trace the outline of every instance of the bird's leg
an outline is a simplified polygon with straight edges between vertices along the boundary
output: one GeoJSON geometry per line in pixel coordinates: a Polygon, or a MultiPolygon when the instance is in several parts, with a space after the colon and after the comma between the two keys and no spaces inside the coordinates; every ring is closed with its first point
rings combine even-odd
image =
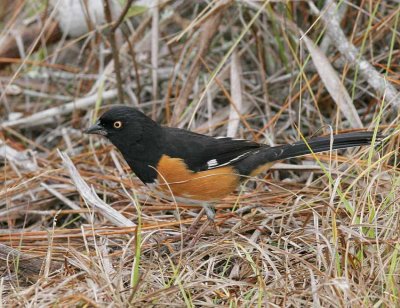
{"type": "MultiPolygon", "coordinates": [[[[215,214],[215,209],[213,205],[208,203],[203,203],[202,205],[201,203],[202,209],[197,216],[187,231],[188,235],[193,234],[196,227],[200,221],[203,215],[206,214],[207,218],[208,218],[208,222],[210,222],[214,224],[215,214]]],[[[203,226],[204,227],[208,226],[209,225],[208,223],[204,223],[203,226]]]]}
{"type": "Polygon", "coordinates": [[[204,203],[202,206],[205,211],[205,213],[207,217],[210,222],[214,222],[215,216],[215,209],[214,205],[208,203],[204,203]]]}
{"type": "MultiPolygon", "coordinates": [[[[215,220],[214,222],[215,216],[215,208],[213,204],[205,203],[201,204],[202,208],[203,208],[196,219],[196,224],[200,221],[201,217],[205,213],[208,219],[208,220],[204,222],[195,235],[189,244],[190,247],[192,247],[196,244],[200,237],[204,232],[210,224],[214,226],[215,229],[215,220]]],[[[194,224],[193,224],[190,229],[196,225],[194,224]]]]}
{"type": "Polygon", "coordinates": [[[190,226],[187,231],[187,234],[185,240],[186,240],[188,236],[195,234],[195,228],[198,224],[202,217],[205,213],[205,209],[203,207],[202,209],[196,217],[190,226]]]}
{"type": "Polygon", "coordinates": [[[201,236],[210,224],[211,222],[210,220],[206,220],[199,229],[197,233],[196,233],[191,241],[190,240],[189,247],[191,247],[195,246],[195,245],[201,236]]]}

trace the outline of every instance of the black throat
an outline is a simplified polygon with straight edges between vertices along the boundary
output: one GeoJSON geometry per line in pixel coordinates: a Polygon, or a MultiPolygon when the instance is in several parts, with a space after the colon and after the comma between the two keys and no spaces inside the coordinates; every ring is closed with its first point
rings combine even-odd
{"type": "Polygon", "coordinates": [[[141,181],[146,184],[155,182],[157,175],[156,167],[163,153],[163,128],[153,122],[143,124],[140,136],[137,133],[137,129],[135,136],[129,134],[129,130],[124,136],[118,136],[118,138],[110,138],[111,142],[117,147],[132,170],[141,181]]]}

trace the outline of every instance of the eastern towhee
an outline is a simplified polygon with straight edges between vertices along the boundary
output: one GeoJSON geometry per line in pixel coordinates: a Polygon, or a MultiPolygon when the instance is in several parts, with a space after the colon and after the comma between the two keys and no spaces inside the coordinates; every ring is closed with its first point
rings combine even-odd
{"type": "MultiPolygon", "coordinates": [[[[311,138],[305,142],[301,141],[295,143],[271,147],[267,145],[246,140],[234,139],[226,137],[213,137],[195,133],[182,129],[161,126],[137,109],[124,106],[118,106],[112,108],[103,114],[94,125],[84,132],[88,134],[98,134],[107,137],[119,150],[132,170],[142,182],[156,188],[165,195],[174,196],[175,199],[184,201],[196,201],[205,208],[208,218],[213,220],[214,214],[212,203],[221,199],[234,191],[240,182],[247,177],[256,175],[267,170],[274,162],[307,154],[372,144],[374,133],[369,131],[346,133],[329,136],[311,138]]],[[[379,141],[384,137],[379,134],[375,138],[379,141]]]]}

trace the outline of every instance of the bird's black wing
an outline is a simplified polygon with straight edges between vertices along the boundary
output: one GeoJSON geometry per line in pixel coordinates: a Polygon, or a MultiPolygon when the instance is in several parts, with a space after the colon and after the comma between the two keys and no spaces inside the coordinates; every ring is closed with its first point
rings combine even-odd
{"type": "Polygon", "coordinates": [[[212,137],[195,133],[181,129],[165,127],[165,146],[164,153],[171,157],[183,159],[190,170],[197,172],[216,168],[233,164],[247,157],[262,147],[267,147],[265,145],[250,141],[241,139],[234,139],[226,137],[212,137]]]}

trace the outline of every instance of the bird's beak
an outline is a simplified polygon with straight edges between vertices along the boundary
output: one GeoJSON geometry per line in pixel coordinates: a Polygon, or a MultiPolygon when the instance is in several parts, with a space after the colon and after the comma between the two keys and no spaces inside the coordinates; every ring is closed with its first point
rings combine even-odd
{"type": "Polygon", "coordinates": [[[107,135],[107,132],[102,125],[101,126],[99,122],[96,122],[95,124],[90,127],[86,130],[83,132],[86,134],[97,134],[105,136],[107,135]]]}

